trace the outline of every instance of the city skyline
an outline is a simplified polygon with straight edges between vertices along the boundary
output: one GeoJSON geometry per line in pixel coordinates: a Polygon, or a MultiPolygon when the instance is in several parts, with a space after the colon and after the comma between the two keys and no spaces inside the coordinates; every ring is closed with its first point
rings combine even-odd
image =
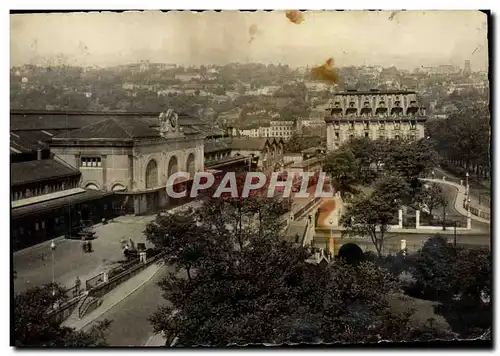
{"type": "Polygon", "coordinates": [[[232,11],[195,13],[174,11],[165,13],[157,12],[46,14],[11,15],[11,67],[26,64],[41,65],[51,63],[85,66],[107,67],[148,61],[155,63],[173,63],[184,66],[209,64],[220,65],[237,62],[244,63],[281,63],[296,67],[314,66],[322,63],[328,58],[334,58],[336,66],[394,66],[404,69],[450,64],[463,69],[464,60],[470,60],[472,71],[488,70],[487,15],[478,11],[406,11],[402,12],[380,11],[343,11],[309,11],[305,13],[305,21],[299,25],[293,23],[286,18],[284,11],[262,12],[238,12],[232,11]]]}

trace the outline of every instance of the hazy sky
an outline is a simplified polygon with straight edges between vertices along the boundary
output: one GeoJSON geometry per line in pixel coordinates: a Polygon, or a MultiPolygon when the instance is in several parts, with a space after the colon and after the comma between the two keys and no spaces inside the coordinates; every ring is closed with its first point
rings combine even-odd
{"type": "Polygon", "coordinates": [[[283,11],[267,12],[244,12],[226,11],[219,13],[170,12],[93,13],[11,15],[11,65],[46,63],[49,59],[62,58],[69,64],[105,66],[138,62],[142,60],[186,65],[221,64],[232,62],[244,62],[281,63],[293,66],[318,65],[333,56],[336,66],[361,65],[395,65],[402,68],[443,64],[464,65],[464,60],[471,59],[472,70],[486,70],[488,65],[487,18],[483,13],[474,11],[417,11],[399,12],[391,17],[391,11],[372,12],[352,11],[305,12],[305,22],[298,25],[289,21],[283,11]],[[251,28],[258,31],[251,42],[251,28]]]}

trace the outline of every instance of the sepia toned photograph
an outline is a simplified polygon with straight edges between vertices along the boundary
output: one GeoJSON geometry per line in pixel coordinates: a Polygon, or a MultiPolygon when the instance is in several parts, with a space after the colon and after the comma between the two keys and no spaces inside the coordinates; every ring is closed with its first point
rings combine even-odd
{"type": "Polygon", "coordinates": [[[491,96],[491,14],[485,10],[319,11],[185,11],[10,12],[10,176],[11,346],[17,348],[90,348],[113,347],[185,348],[344,346],[359,347],[448,345],[492,348],[493,316],[491,226],[492,173],[491,96]]]}

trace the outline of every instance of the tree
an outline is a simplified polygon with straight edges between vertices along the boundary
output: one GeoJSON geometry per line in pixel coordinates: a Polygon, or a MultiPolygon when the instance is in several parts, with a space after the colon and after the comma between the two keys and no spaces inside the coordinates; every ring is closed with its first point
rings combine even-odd
{"type": "Polygon", "coordinates": [[[447,201],[442,189],[437,183],[431,183],[429,188],[424,190],[422,199],[424,204],[425,204],[429,211],[430,219],[432,219],[432,211],[437,208],[442,207],[447,205],[447,201]]]}
{"type": "Polygon", "coordinates": [[[429,239],[414,257],[410,271],[416,283],[411,290],[418,293],[420,297],[439,301],[441,305],[437,306],[437,313],[443,315],[454,331],[458,333],[463,338],[477,338],[490,328],[492,324],[492,304],[491,300],[492,270],[492,259],[491,252],[485,249],[455,248],[442,237],[436,236],[429,239]]]}
{"type": "Polygon", "coordinates": [[[193,270],[199,267],[208,254],[212,253],[214,249],[219,250],[216,245],[226,243],[218,238],[221,234],[210,235],[210,239],[202,239],[199,237],[207,235],[207,230],[198,224],[196,215],[193,213],[179,213],[177,214],[158,215],[155,220],[146,226],[145,234],[148,241],[154,244],[156,248],[160,248],[166,252],[166,259],[169,263],[174,264],[179,268],[183,268],[186,272],[188,279],[191,280],[193,270]]]}
{"type": "Polygon", "coordinates": [[[375,189],[371,196],[373,198],[379,201],[386,203],[392,207],[397,210],[402,204],[408,204],[411,200],[411,196],[412,192],[410,184],[402,177],[397,175],[391,176],[386,176],[374,182],[375,189]]]}
{"type": "Polygon", "coordinates": [[[456,259],[456,250],[447,241],[443,236],[436,235],[425,242],[423,246],[415,255],[413,264],[410,271],[416,282],[414,290],[419,291],[421,297],[436,300],[444,300],[451,299],[453,295],[452,283],[453,279],[453,266],[456,259]]]}
{"type": "Polygon", "coordinates": [[[342,193],[353,194],[357,193],[357,189],[353,186],[358,183],[358,173],[359,169],[354,156],[350,150],[338,150],[331,153],[326,157],[323,169],[330,177],[332,183],[336,190],[340,191],[342,193]]]}
{"type": "Polygon", "coordinates": [[[384,241],[386,234],[394,218],[395,213],[397,209],[394,202],[383,200],[377,196],[373,197],[359,197],[350,204],[342,216],[340,222],[344,229],[341,236],[352,236],[365,237],[369,236],[374,246],[379,257],[382,256],[384,241]]]}
{"type": "Polygon", "coordinates": [[[66,298],[62,286],[49,284],[42,287],[36,287],[14,296],[14,329],[15,345],[18,347],[78,347],[107,346],[105,337],[111,321],[105,320],[92,327],[89,331],[85,332],[81,331],[75,331],[71,328],[61,327],[59,323],[55,322],[49,318],[47,314],[56,303],[60,305],[66,298]]]}

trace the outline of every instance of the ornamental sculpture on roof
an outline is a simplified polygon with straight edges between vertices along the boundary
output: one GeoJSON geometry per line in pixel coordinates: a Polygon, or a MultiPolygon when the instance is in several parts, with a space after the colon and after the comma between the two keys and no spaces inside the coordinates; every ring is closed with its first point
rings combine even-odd
{"type": "Polygon", "coordinates": [[[178,127],[178,115],[173,109],[169,109],[165,112],[162,112],[159,116],[160,130],[160,134],[163,136],[171,132],[173,133],[173,132],[177,131],[178,127]]]}

